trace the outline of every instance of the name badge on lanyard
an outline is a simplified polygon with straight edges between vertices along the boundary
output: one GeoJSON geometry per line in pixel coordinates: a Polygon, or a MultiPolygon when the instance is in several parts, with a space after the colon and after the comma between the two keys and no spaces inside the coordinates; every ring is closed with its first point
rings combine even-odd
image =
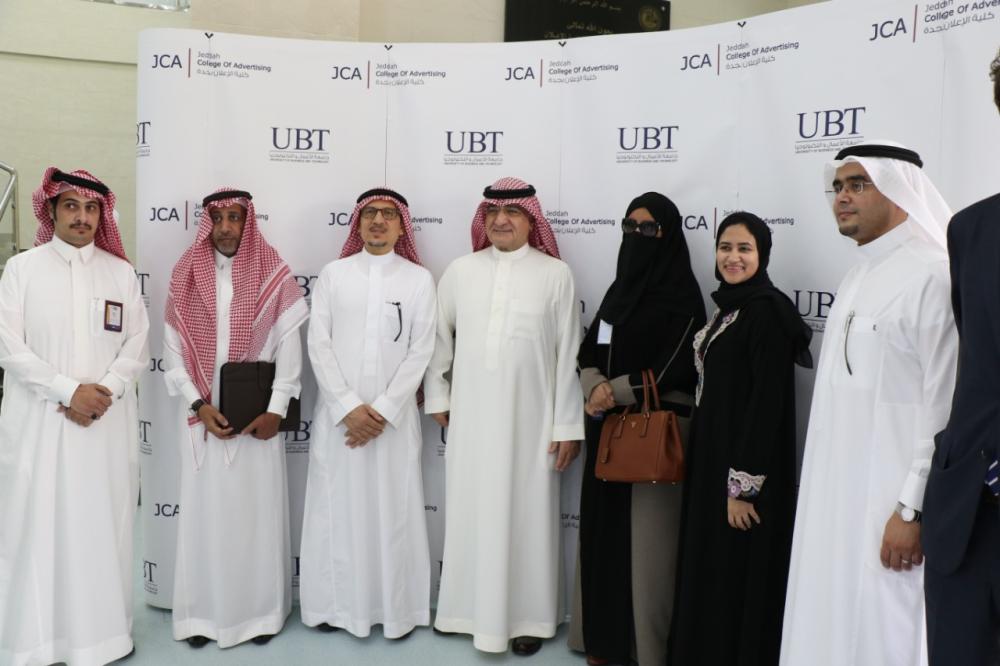
{"type": "Polygon", "coordinates": [[[117,332],[121,332],[123,327],[123,304],[116,302],[106,300],[104,311],[104,329],[108,331],[117,332]]]}
{"type": "Polygon", "coordinates": [[[613,326],[602,320],[600,320],[598,334],[597,344],[602,345],[606,345],[610,344],[611,340],[613,326]]]}

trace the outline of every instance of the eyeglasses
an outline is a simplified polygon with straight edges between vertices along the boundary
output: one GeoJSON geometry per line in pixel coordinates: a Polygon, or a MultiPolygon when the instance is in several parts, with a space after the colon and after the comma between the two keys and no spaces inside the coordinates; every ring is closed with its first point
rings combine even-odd
{"type": "Polygon", "coordinates": [[[393,207],[387,207],[379,208],[372,206],[367,206],[361,210],[361,218],[367,221],[373,220],[380,212],[384,221],[390,222],[396,220],[399,216],[399,210],[393,207]]]}
{"type": "Polygon", "coordinates": [[[502,206],[490,205],[486,207],[485,213],[485,217],[491,220],[497,217],[502,210],[505,216],[511,218],[525,216],[526,212],[521,207],[514,205],[506,205],[502,206]]]}
{"type": "Polygon", "coordinates": [[[655,237],[659,229],[659,224],[655,221],[647,221],[639,222],[630,218],[624,218],[621,222],[622,230],[624,234],[633,233],[637,232],[646,237],[655,237]]]}
{"type": "Polygon", "coordinates": [[[874,186],[873,182],[860,179],[850,179],[845,182],[835,181],[832,184],[832,189],[827,191],[827,195],[839,195],[846,186],[850,194],[861,195],[864,191],[866,185],[874,186]]]}

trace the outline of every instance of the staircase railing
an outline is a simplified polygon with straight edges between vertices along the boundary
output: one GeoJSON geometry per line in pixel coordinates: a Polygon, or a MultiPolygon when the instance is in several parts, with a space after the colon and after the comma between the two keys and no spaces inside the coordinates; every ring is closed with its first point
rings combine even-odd
{"type": "Polygon", "coordinates": [[[18,212],[18,175],[16,169],[5,163],[0,161],[0,170],[9,174],[9,179],[0,197],[0,220],[3,220],[10,207],[13,226],[11,234],[0,233],[0,272],[7,260],[18,252],[20,245],[19,217],[18,212]]]}

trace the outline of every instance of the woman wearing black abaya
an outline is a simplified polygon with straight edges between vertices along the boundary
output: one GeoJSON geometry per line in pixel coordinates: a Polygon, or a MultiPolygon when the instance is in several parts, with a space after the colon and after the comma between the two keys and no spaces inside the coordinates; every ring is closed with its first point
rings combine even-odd
{"type": "Polygon", "coordinates": [[[795,506],[795,436],[794,363],[810,368],[809,343],[811,333],[788,298],[772,285],[767,273],[772,237],[768,225],[752,214],[742,212],[729,215],[719,226],[716,245],[716,275],[721,287],[711,296],[719,308],[695,339],[695,361],[700,373],[687,462],[678,569],[669,663],[675,666],[777,666],[795,506]]]}
{"type": "Polygon", "coordinates": [[[593,476],[603,416],[642,400],[642,371],[652,369],[665,407],[677,411],[684,431],[693,401],[696,374],[690,351],[694,334],[705,322],[704,302],[692,269],[677,207],[662,194],[649,192],[632,201],[625,215],[616,275],[582,343],[578,358],[588,417],[586,421],[586,459],[581,497],[579,571],[582,596],[582,618],[574,616],[574,628],[582,627],[583,646],[590,664],[629,663],[634,657],[641,666],[659,666],[664,662],[669,628],[681,498],[679,486],[604,482],[593,476]]]}

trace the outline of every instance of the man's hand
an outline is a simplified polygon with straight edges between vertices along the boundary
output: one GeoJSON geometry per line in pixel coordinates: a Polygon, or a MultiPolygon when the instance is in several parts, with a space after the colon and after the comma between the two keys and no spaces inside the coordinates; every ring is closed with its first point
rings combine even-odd
{"type": "Polygon", "coordinates": [[[905,570],[909,571],[912,567],[922,565],[923,557],[920,541],[920,524],[916,522],[909,522],[903,521],[899,514],[894,510],[885,526],[880,555],[881,561],[884,567],[897,571],[905,570]]]}
{"type": "Polygon", "coordinates": [[[611,384],[606,381],[595,386],[591,393],[588,401],[585,406],[586,413],[591,416],[595,416],[599,413],[609,410],[615,407],[616,405],[611,384]]]}
{"type": "Polygon", "coordinates": [[[755,509],[754,505],[750,502],[728,497],[727,505],[728,519],[729,525],[734,528],[746,531],[750,529],[753,525],[753,521],[760,525],[761,520],[755,509]]]}
{"type": "Polygon", "coordinates": [[[94,420],[88,416],[80,413],[70,408],[61,405],[57,408],[59,413],[64,413],[67,419],[82,427],[88,427],[92,424],[94,420]]]}
{"type": "Polygon", "coordinates": [[[88,416],[92,419],[96,419],[104,415],[112,403],[112,392],[101,384],[93,383],[89,384],[80,384],[72,396],[69,407],[81,414],[88,416]]]}
{"type": "Polygon", "coordinates": [[[548,454],[557,454],[554,469],[559,472],[564,471],[577,456],[579,454],[580,444],[578,441],[553,441],[548,450],[548,454]]]}
{"type": "Polygon", "coordinates": [[[199,408],[197,416],[200,418],[206,429],[206,439],[209,432],[219,439],[230,439],[234,437],[233,429],[223,415],[212,405],[205,403],[199,408]]]}
{"type": "Polygon", "coordinates": [[[385,420],[378,411],[365,403],[355,408],[343,418],[343,422],[346,427],[348,436],[345,440],[345,444],[352,448],[363,444],[381,434],[385,426],[385,420]]]}
{"type": "Polygon", "coordinates": [[[277,434],[281,419],[280,415],[269,412],[265,412],[254,419],[251,423],[246,426],[240,434],[244,435],[249,434],[255,438],[261,440],[268,440],[272,438],[277,434]]]}
{"type": "Polygon", "coordinates": [[[450,412],[446,411],[444,412],[433,413],[429,416],[431,416],[437,424],[443,428],[449,427],[449,416],[450,412]]]}

